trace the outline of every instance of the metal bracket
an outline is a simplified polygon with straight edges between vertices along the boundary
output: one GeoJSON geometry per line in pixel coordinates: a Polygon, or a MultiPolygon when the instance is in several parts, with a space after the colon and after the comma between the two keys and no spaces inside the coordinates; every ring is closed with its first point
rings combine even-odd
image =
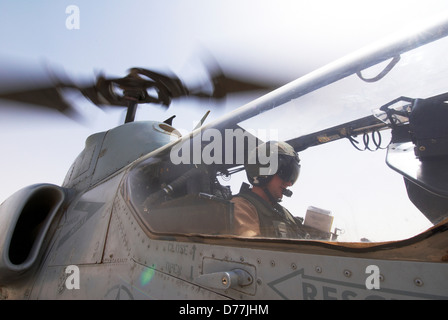
{"type": "Polygon", "coordinates": [[[207,287],[217,289],[223,289],[223,290],[231,288],[242,287],[252,284],[253,280],[252,276],[246,271],[241,269],[234,269],[230,271],[212,273],[201,275],[197,279],[197,283],[198,283],[207,287]]]}

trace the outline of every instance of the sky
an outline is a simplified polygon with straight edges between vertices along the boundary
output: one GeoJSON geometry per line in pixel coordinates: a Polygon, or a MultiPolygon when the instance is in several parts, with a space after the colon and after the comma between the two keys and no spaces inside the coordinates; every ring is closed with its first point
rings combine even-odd
{"type": "MultiPolygon", "coordinates": [[[[204,72],[200,57],[204,51],[213,56],[223,70],[262,79],[266,78],[282,84],[295,79],[415,21],[448,10],[448,2],[444,0],[411,1],[407,0],[341,1],[235,0],[221,1],[189,0],[153,1],[133,0],[121,1],[45,0],[39,1],[5,0],[0,2],[0,82],[4,84],[13,74],[5,72],[16,67],[21,70],[43,70],[47,67],[63,71],[75,79],[90,79],[102,72],[109,76],[124,76],[130,67],[140,67],[158,70],[171,70],[185,79],[193,79],[204,72]],[[65,9],[73,5],[79,9],[79,29],[70,29],[65,25],[69,15],[65,9]]],[[[2,156],[0,160],[0,203],[21,188],[36,183],[53,183],[60,186],[72,162],[83,149],[86,137],[96,132],[107,130],[123,123],[124,111],[113,109],[98,109],[82,99],[75,99],[76,105],[87,117],[86,123],[81,124],[54,112],[37,112],[16,104],[6,104],[0,100],[0,145],[2,156]]],[[[253,96],[231,97],[223,104],[212,103],[197,107],[195,102],[174,103],[170,109],[143,107],[139,109],[137,120],[163,120],[175,114],[174,126],[189,132],[209,107],[213,107],[208,120],[213,120],[257,97],[253,96]]],[[[302,173],[303,180],[325,180],[327,166],[323,166],[319,176],[302,173]]],[[[315,193],[314,198],[306,203],[332,207],[315,193]]],[[[305,194],[306,183],[302,183],[294,190],[295,194],[305,194]]],[[[374,156],[384,164],[384,152],[374,156]]],[[[353,175],[361,175],[365,168],[361,165],[353,175]]],[[[336,189],[340,199],[350,196],[336,189]]],[[[342,152],[338,144],[333,152],[342,152]]],[[[335,157],[334,165],[343,158],[335,157]]],[[[402,181],[392,172],[393,179],[402,181]]],[[[364,203],[375,200],[370,196],[364,203]]],[[[294,206],[289,198],[285,203],[294,206]]],[[[332,179],[346,179],[344,175],[332,179]]]]}

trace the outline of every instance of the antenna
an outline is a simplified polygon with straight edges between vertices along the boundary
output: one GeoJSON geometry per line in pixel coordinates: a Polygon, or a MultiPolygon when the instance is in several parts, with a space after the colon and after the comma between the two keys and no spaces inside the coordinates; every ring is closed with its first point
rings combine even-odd
{"type": "Polygon", "coordinates": [[[199,128],[200,127],[201,127],[205,120],[208,116],[210,112],[210,110],[208,110],[205,115],[204,115],[196,126],[193,130],[193,131],[199,128]]]}

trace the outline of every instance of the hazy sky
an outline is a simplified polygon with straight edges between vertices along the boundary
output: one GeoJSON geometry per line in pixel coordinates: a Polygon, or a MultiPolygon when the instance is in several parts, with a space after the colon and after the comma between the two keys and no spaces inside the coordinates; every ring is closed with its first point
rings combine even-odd
{"type": "MultiPolygon", "coordinates": [[[[263,78],[269,78],[282,83],[292,80],[352,51],[381,38],[413,21],[448,10],[448,1],[425,0],[325,1],[278,0],[274,1],[249,0],[209,1],[202,0],[160,1],[128,0],[123,1],[49,1],[2,0],[0,4],[0,82],[13,76],[5,71],[13,65],[22,66],[29,65],[31,69],[49,67],[62,69],[76,78],[91,78],[100,71],[107,75],[124,76],[130,67],[141,67],[162,70],[171,69],[181,77],[194,78],[202,67],[198,54],[204,48],[218,61],[223,69],[263,78]],[[79,29],[70,30],[66,27],[67,9],[71,4],[79,8],[79,29]]],[[[50,112],[35,112],[24,109],[16,104],[7,104],[18,110],[4,109],[0,118],[0,146],[2,156],[0,162],[0,203],[19,189],[32,184],[46,182],[60,185],[74,159],[83,148],[86,137],[93,133],[114,127],[123,121],[124,113],[116,110],[102,111],[82,100],[76,100],[78,106],[89,118],[89,122],[83,125],[50,112]]],[[[194,120],[199,120],[208,107],[189,109],[193,104],[175,104],[167,111],[157,108],[147,108],[138,113],[138,119],[163,120],[176,113],[175,126],[188,130],[192,129],[194,120]]],[[[247,102],[250,96],[240,100],[233,98],[218,109],[212,109],[211,120],[247,102]]]]}

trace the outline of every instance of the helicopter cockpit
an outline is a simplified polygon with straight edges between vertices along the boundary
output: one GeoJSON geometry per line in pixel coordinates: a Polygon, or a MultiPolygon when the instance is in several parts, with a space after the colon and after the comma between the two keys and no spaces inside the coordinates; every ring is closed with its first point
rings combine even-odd
{"type": "MultiPolygon", "coordinates": [[[[300,178],[292,188],[294,195],[282,202],[303,224],[317,232],[308,232],[308,238],[329,241],[370,242],[398,240],[415,236],[445,219],[448,214],[448,192],[446,162],[448,155],[448,132],[446,128],[448,92],[445,79],[448,69],[444,53],[448,48],[448,39],[441,39],[428,44],[399,52],[390,51],[381,55],[382,59],[372,58],[370,64],[354,55],[352,64],[344,60],[300,78],[294,82],[246,105],[236,111],[242,121],[227,128],[210,125],[202,128],[202,134],[211,129],[213,138],[204,141],[212,160],[175,163],[174,158],[149,155],[134,165],[128,176],[124,190],[130,203],[150,232],[172,234],[234,235],[232,229],[232,195],[236,194],[245,177],[242,167],[243,161],[231,163],[226,160],[226,130],[240,130],[256,138],[255,143],[270,140],[287,141],[298,151],[303,162],[300,178]],[[214,142],[223,144],[219,158],[213,158],[217,151],[214,142]]],[[[246,143],[241,149],[241,153],[247,153],[248,147],[246,143]]]]}
{"type": "Polygon", "coordinates": [[[227,234],[231,234],[231,222],[233,209],[230,201],[231,195],[230,188],[221,185],[217,180],[212,178],[214,173],[202,168],[191,166],[173,166],[156,158],[150,158],[134,168],[129,176],[127,190],[132,205],[153,232],[172,233],[227,234]]]}

